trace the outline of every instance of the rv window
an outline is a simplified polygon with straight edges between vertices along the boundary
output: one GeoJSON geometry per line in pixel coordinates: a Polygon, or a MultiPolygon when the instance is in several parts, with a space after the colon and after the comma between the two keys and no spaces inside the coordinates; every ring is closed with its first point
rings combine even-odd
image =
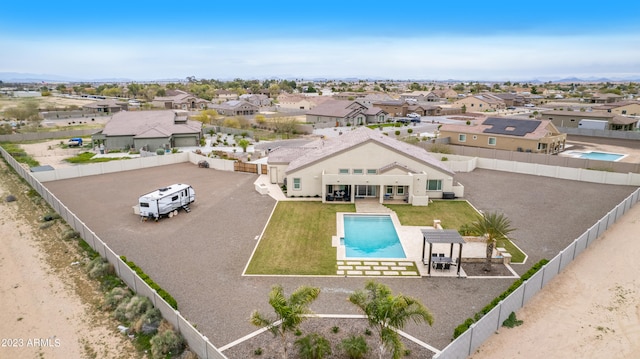
{"type": "Polygon", "coordinates": [[[141,202],[140,205],[140,207],[144,207],[147,208],[149,207],[149,204],[147,203],[141,202]]]}
{"type": "Polygon", "coordinates": [[[178,200],[178,196],[173,196],[172,199],[172,201],[174,201],[178,200]]]}

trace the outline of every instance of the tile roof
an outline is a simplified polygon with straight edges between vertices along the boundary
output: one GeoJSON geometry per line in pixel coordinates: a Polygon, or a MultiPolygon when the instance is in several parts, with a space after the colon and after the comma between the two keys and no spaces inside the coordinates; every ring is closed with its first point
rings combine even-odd
{"type": "Polygon", "coordinates": [[[107,122],[102,132],[106,136],[136,136],[151,137],[152,132],[161,137],[166,137],[172,134],[182,134],[197,133],[201,131],[202,123],[197,121],[187,120],[186,122],[176,123],[176,117],[182,117],[186,118],[186,113],[180,111],[170,110],[159,110],[155,111],[134,111],[130,112],[122,111],[113,115],[111,120],[107,122]]]}
{"type": "Polygon", "coordinates": [[[369,142],[374,142],[389,149],[397,151],[406,156],[449,174],[453,176],[454,173],[446,167],[438,160],[432,156],[425,150],[421,148],[395,139],[365,127],[358,127],[338,137],[321,140],[311,143],[308,147],[316,146],[315,149],[307,151],[302,155],[294,159],[290,162],[286,172],[288,173],[330,157],[341,152],[347,151],[356,146],[369,142]]]}

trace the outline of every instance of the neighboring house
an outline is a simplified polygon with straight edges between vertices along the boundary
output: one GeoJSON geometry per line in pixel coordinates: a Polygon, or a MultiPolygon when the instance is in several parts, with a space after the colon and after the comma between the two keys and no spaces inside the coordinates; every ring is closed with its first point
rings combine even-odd
{"type": "Polygon", "coordinates": [[[505,150],[512,151],[551,154],[556,154],[564,150],[567,135],[559,131],[550,120],[519,119],[515,118],[490,117],[475,125],[442,124],[438,133],[440,138],[449,138],[452,145],[457,145],[505,150]]]}
{"type": "Polygon", "coordinates": [[[503,100],[505,104],[505,106],[509,107],[513,106],[518,107],[524,106],[525,103],[527,103],[524,96],[518,94],[510,93],[496,93],[493,95],[503,100]]]}
{"type": "Polygon", "coordinates": [[[192,110],[202,110],[208,108],[210,102],[206,100],[198,98],[196,96],[180,90],[167,90],[167,96],[154,98],[152,103],[155,107],[159,107],[167,109],[192,110]]]}
{"type": "Polygon", "coordinates": [[[231,91],[225,90],[217,90],[215,93],[215,97],[220,100],[224,101],[237,100],[239,97],[237,93],[231,91]]]}
{"type": "Polygon", "coordinates": [[[633,118],[620,115],[612,112],[602,111],[564,111],[554,110],[542,112],[541,117],[552,121],[555,126],[560,127],[578,128],[581,119],[606,121],[609,123],[608,130],[625,131],[631,131],[636,129],[638,120],[633,118]]]}
{"type": "Polygon", "coordinates": [[[106,99],[84,105],[82,106],[86,111],[96,113],[115,113],[124,110],[128,110],[128,102],[118,101],[114,99],[106,99]]]}
{"type": "Polygon", "coordinates": [[[259,110],[259,107],[246,101],[242,100],[233,100],[229,101],[219,104],[210,106],[219,113],[218,114],[225,116],[251,116],[257,114],[259,110]]]}
{"type": "Polygon", "coordinates": [[[388,115],[385,111],[378,107],[368,107],[357,101],[331,100],[323,103],[310,110],[306,115],[306,122],[313,124],[318,128],[330,127],[337,126],[364,125],[368,123],[383,123],[387,121],[388,115]]]}
{"type": "Polygon", "coordinates": [[[595,93],[597,94],[593,94],[590,98],[586,98],[585,101],[592,103],[604,104],[609,103],[614,103],[622,100],[623,96],[611,93],[599,94],[601,93],[595,93]]]}
{"type": "Polygon", "coordinates": [[[331,97],[335,100],[343,100],[348,101],[346,100],[352,101],[358,98],[359,97],[363,96],[363,93],[353,92],[340,92],[338,93],[334,93],[331,97]]]}
{"type": "Polygon", "coordinates": [[[410,111],[408,110],[409,104],[404,100],[390,100],[384,101],[374,102],[372,105],[380,108],[386,112],[393,117],[402,117],[407,115],[410,111]]]}
{"type": "Polygon", "coordinates": [[[388,94],[384,93],[369,93],[364,96],[360,97],[359,96],[356,100],[368,106],[373,106],[374,103],[386,101],[394,100],[394,98],[388,94]]]}
{"type": "Polygon", "coordinates": [[[272,101],[267,95],[261,94],[244,94],[239,96],[239,99],[242,100],[246,101],[250,103],[259,107],[266,106],[270,106],[272,102],[272,101]]]}
{"type": "Polygon", "coordinates": [[[440,99],[456,99],[458,98],[458,94],[455,90],[451,89],[444,89],[440,90],[433,90],[432,92],[437,95],[440,99]]]}
{"type": "Polygon", "coordinates": [[[346,201],[353,202],[359,199],[369,198],[376,199],[381,203],[387,200],[404,200],[411,204],[427,206],[430,198],[443,198],[444,193],[453,193],[458,197],[464,196],[464,187],[454,183],[454,173],[424,149],[395,139],[365,127],[358,127],[338,137],[321,139],[296,148],[288,147],[276,148],[269,153],[268,160],[269,175],[271,183],[286,184],[288,197],[321,197],[323,201],[346,201]]]}
{"type": "Polygon", "coordinates": [[[164,149],[176,147],[191,146],[198,146],[202,135],[202,122],[189,120],[186,111],[165,110],[120,112],[114,114],[102,130],[92,135],[92,140],[96,143],[103,145],[106,150],[123,150],[144,148],[149,151],[154,151],[160,148],[164,149]]]}
{"type": "Polygon", "coordinates": [[[439,97],[434,93],[430,91],[414,91],[412,92],[407,92],[400,94],[400,100],[407,101],[424,102],[433,102],[439,100],[439,97]],[[431,101],[428,100],[429,95],[431,100],[431,101]]]}
{"type": "Polygon", "coordinates": [[[593,110],[605,111],[611,113],[622,115],[636,116],[640,116],[640,101],[619,101],[621,102],[616,102],[602,105],[593,107],[593,110]]]}
{"type": "Polygon", "coordinates": [[[493,111],[501,109],[505,109],[507,107],[505,103],[501,98],[489,93],[483,93],[485,94],[475,95],[470,96],[460,99],[456,100],[452,105],[459,108],[466,107],[466,112],[478,112],[493,111]]]}
{"type": "Polygon", "coordinates": [[[307,96],[300,94],[286,94],[286,93],[278,96],[277,98],[279,107],[284,108],[303,110],[308,110],[312,109],[322,103],[334,100],[330,97],[326,96],[307,96]]]}

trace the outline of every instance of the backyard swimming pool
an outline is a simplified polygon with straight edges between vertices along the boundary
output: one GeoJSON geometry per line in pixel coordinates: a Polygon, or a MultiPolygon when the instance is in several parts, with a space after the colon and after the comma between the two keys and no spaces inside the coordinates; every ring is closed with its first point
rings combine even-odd
{"type": "Polygon", "coordinates": [[[585,152],[580,155],[580,158],[584,158],[589,159],[607,161],[617,161],[625,156],[626,155],[620,154],[592,151],[590,152],[585,152]]]}
{"type": "Polygon", "coordinates": [[[343,243],[345,247],[347,258],[407,258],[392,221],[390,215],[352,215],[344,214],[344,236],[343,243]]]}

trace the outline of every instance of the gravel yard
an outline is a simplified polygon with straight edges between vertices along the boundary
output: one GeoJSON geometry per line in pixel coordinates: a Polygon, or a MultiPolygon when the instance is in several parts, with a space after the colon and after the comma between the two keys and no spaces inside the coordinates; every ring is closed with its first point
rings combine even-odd
{"type": "MultiPolygon", "coordinates": [[[[321,287],[321,295],[310,308],[318,314],[362,314],[346,299],[351,292],[364,287],[366,278],[323,277],[242,277],[242,272],[276,202],[269,197],[259,195],[253,188],[254,175],[202,169],[190,163],[45,183],[47,187],[99,235],[116,253],[127,256],[177,299],[180,310],[214,345],[221,347],[256,330],[247,320],[254,309],[267,313],[270,309],[266,299],[271,286],[279,282],[288,294],[301,284],[321,287]],[[140,195],[162,186],[178,182],[188,183],[196,189],[197,199],[190,213],[157,222],[142,222],[133,212],[132,207],[140,195]]],[[[513,266],[521,274],[541,258],[551,258],[635,189],[631,187],[592,184],[477,169],[473,173],[458,174],[456,179],[466,186],[467,199],[479,209],[503,211],[514,222],[516,243],[531,256],[526,264],[513,266]]],[[[405,331],[440,350],[450,342],[454,328],[483,307],[512,283],[512,279],[421,278],[417,279],[378,279],[394,291],[419,298],[435,315],[434,327],[409,325],[405,331]]]]}

